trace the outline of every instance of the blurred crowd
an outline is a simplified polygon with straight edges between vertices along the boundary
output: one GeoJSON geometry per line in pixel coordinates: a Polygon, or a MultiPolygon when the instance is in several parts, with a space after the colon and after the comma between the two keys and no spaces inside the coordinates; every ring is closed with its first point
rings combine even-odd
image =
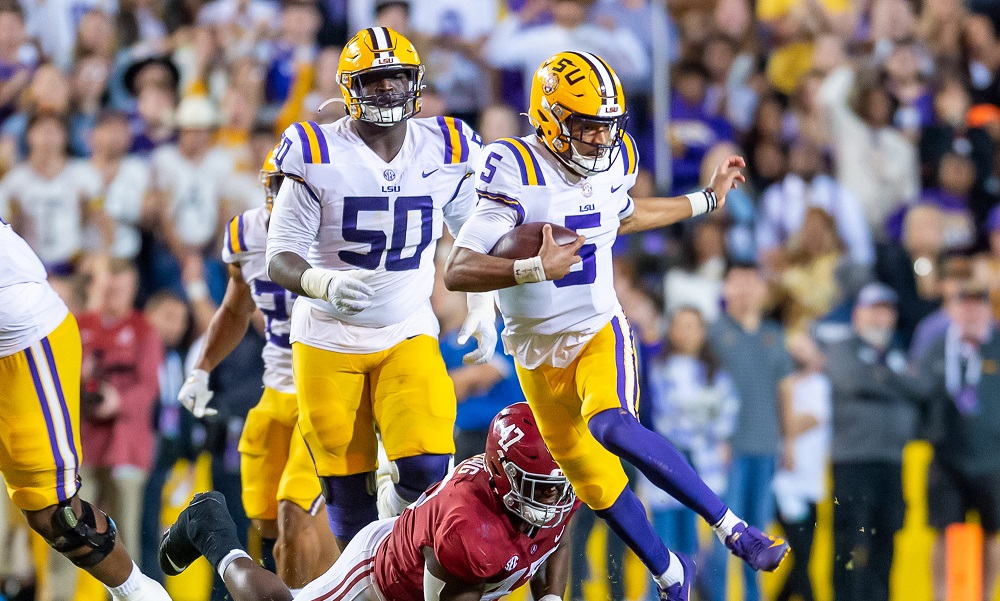
{"type": "MultiPolygon", "coordinates": [[[[129,549],[141,549],[143,572],[153,575],[164,485],[176,461],[211,453],[213,482],[240,512],[238,439],[246,412],[259,399],[262,339],[255,330],[212,375],[218,416],[197,423],[175,400],[194,350],[225,290],[227,273],[219,252],[225,225],[233,215],[264,202],[257,171],[280,134],[294,120],[332,121],[341,117],[340,96],[336,73],[341,47],[355,31],[376,23],[410,36],[427,66],[421,116],[454,115],[475,126],[485,141],[525,134],[526,81],[545,57],[562,49],[594,51],[617,70],[628,94],[629,132],[637,139],[643,168],[631,196],[678,195],[701,188],[722,156],[745,155],[748,183],[727,196],[726,210],[667,229],[620,239],[616,248],[618,296],[642,343],[643,420],[679,447],[734,511],[756,525],[779,519],[794,549],[794,565],[779,599],[813,599],[807,568],[818,501],[834,495],[835,599],[887,600],[894,537],[905,511],[900,474],[904,444],[928,439],[936,451],[928,476],[929,520],[939,534],[931,561],[937,601],[947,599],[948,546],[943,532],[975,509],[984,532],[982,581],[988,597],[1000,567],[1000,357],[1000,166],[1000,1],[983,0],[676,0],[666,9],[646,0],[0,0],[0,215],[30,243],[80,322],[85,354],[83,392],[84,494],[114,516],[129,549]],[[669,82],[669,125],[664,132],[653,127],[654,87],[659,75],[669,82]],[[669,152],[671,189],[656,190],[653,168],[657,147],[669,152]]],[[[482,451],[490,418],[521,395],[510,358],[500,354],[486,366],[463,366],[456,333],[465,314],[464,298],[438,285],[432,302],[442,324],[441,345],[460,400],[456,437],[460,459],[482,451]]],[[[694,514],[638,477],[633,482],[652,508],[655,526],[671,547],[699,555],[702,599],[724,601],[726,551],[719,545],[699,550],[694,514]]],[[[612,597],[622,599],[620,543],[610,540],[612,597]]],[[[574,561],[573,598],[581,598],[586,556],[574,561]]],[[[0,578],[30,580],[9,561],[0,560],[0,578]]],[[[745,574],[745,599],[761,598],[755,574],[745,574]]],[[[71,598],[71,585],[47,591],[49,599],[71,598]]],[[[582,550],[589,526],[573,535],[582,550]]]]}

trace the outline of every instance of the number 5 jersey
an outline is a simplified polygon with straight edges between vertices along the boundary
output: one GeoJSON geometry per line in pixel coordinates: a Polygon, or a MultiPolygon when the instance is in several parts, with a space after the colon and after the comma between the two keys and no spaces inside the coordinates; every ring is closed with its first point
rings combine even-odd
{"type": "Polygon", "coordinates": [[[611,320],[618,306],[613,280],[611,251],[621,220],[632,214],[634,207],[628,192],[635,182],[638,158],[634,141],[626,133],[620,151],[607,171],[588,177],[581,177],[569,172],[535,136],[501,139],[485,147],[479,160],[475,183],[480,202],[457,238],[455,245],[487,254],[503,235],[518,225],[530,222],[548,222],[564,226],[586,237],[586,242],[578,253],[582,260],[564,277],[558,280],[524,284],[499,290],[499,305],[505,321],[503,340],[507,353],[513,355],[521,366],[533,369],[545,363],[559,368],[569,365],[588,341],[611,320]]]}
{"type": "Polygon", "coordinates": [[[445,223],[455,235],[475,207],[476,195],[471,181],[474,164],[481,150],[481,138],[461,120],[443,117],[408,119],[403,147],[390,162],[385,162],[365,144],[346,117],[331,124],[297,123],[285,130],[274,161],[286,177],[274,204],[267,244],[267,261],[280,252],[290,251],[306,259],[314,267],[338,270],[362,270],[361,279],[375,290],[371,307],[355,315],[343,315],[327,301],[301,297],[292,318],[291,340],[334,352],[364,353],[381,351],[417,334],[438,335],[438,323],[428,302],[434,283],[434,252],[445,223]]]}

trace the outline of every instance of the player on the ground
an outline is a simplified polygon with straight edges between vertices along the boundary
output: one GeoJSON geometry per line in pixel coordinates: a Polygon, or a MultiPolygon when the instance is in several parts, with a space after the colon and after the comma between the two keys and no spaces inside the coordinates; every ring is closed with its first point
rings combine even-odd
{"type": "Polygon", "coordinates": [[[23,512],[30,526],[56,550],[104,584],[116,599],[134,601],[170,601],[162,586],[141,573],[122,544],[117,542],[114,521],[78,496],[81,459],[79,419],[82,351],[77,321],[47,281],[44,266],[26,242],[0,218],[0,470],[13,503],[23,512]]]}
{"type": "Polygon", "coordinates": [[[335,560],[332,536],[324,519],[315,517],[323,502],[320,486],[303,439],[297,429],[298,409],[292,373],[291,345],[289,339],[291,308],[296,296],[271,281],[267,276],[264,252],[273,199],[283,178],[274,163],[271,151],[259,175],[265,191],[266,205],[242,213],[231,220],[225,234],[222,257],[229,266],[229,281],[226,294],[210,325],[196,366],[179,392],[179,400],[198,417],[215,413],[208,405],[213,393],[209,389],[209,374],[241,341],[257,308],[263,313],[265,332],[263,392],[260,402],[248,413],[239,444],[243,503],[247,515],[262,534],[266,566],[273,560],[275,571],[290,588],[298,589],[325,571],[335,560]]]}
{"type": "Polygon", "coordinates": [[[728,157],[716,170],[709,188],[686,197],[634,199],[627,194],[634,182],[638,159],[634,142],[624,131],[625,97],[615,73],[601,58],[588,53],[564,52],[547,59],[534,75],[528,115],[537,135],[500,140],[484,148],[476,182],[481,203],[460,232],[446,267],[445,282],[452,291],[499,291],[499,305],[505,320],[504,345],[516,360],[518,376],[546,443],[581,498],[604,518],[650,569],[665,599],[688,599],[694,569],[691,560],[669,552],[648,523],[644,508],[627,484],[619,457],[629,460],[649,479],[704,517],[727,546],[755,569],[774,570],[788,551],[787,543],[768,536],[734,516],[668,441],[641,426],[635,415],[638,399],[637,364],[631,331],[614,293],[611,248],[618,234],[660,227],[722,207],[726,192],[743,178],[738,168],[745,165],[740,157],[728,157]],[[543,240],[537,257],[516,261],[488,255],[502,235],[525,222],[553,222],[581,233],[573,243],[557,247],[549,226],[543,226],[543,240]]]}
{"type": "MultiPolygon", "coordinates": [[[[568,545],[560,545],[577,502],[573,490],[544,445],[528,405],[520,402],[504,409],[492,422],[485,454],[469,458],[398,517],[375,521],[360,531],[328,572],[306,586],[296,598],[305,601],[384,601],[492,600],[503,596],[530,581],[533,598],[542,601],[558,601],[565,590],[568,576],[568,545]]],[[[183,569],[202,554],[223,578],[235,601],[280,601],[293,598],[275,577],[252,562],[236,540],[235,527],[218,492],[197,496],[162,539],[159,558],[170,574],[183,569]]]]}
{"type": "MultiPolygon", "coordinates": [[[[452,118],[414,118],[420,107],[423,66],[411,42],[390,28],[376,27],[360,31],[343,49],[337,75],[348,115],[331,124],[296,123],[285,131],[274,159],[285,178],[275,202],[267,242],[268,273],[273,281],[300,296],[292,315],[291,342],[301,428],[323,486],[331,527],[341,548],[379,513],[394,516],[446,473],[454,447],[455,395],[436,341],[439,327],[429,302],[434,279],[434,251],[444,223],[456,234],[477,201],[471,181],[472,163],[478,156],[482,140],[467,124],[452,118]],[[376,424],[392,469],[394,485],[379,488],[377,504],[373,487],[377,465],[376,424]]],[[[465,359],[480,362],[490,359],[496,340],[492,295],[470,295],[468,316],[461,337],[476,336],[480,346],[465,359]]]]}

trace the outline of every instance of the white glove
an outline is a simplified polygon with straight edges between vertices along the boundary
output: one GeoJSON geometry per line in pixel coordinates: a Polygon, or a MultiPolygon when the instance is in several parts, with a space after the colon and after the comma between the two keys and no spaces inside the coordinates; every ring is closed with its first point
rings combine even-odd
{"type": "Polygon", "coordinates": [[[371,306],[371,298],[374,294],[374,290],[361,279],[366,272],[361,270],[339,271],[316,268],[311,268],[304,271],[300,279],[300,284],[303,289],[310,297],[325,300],[333,305],[337,310],[345,315],[354,315],[371,306]]]}
{"type": "Polygon", "coordinates": [[[178,394],[178,401],[197,418],[214,415],[218,413],[216,409],[207,407],[214,394],[208,387],[209,374],[205,370],[195,369],[190,374],[178,394]]]}
{"type": "Polygon", "coordinates": [[[464,364],[483,364],[489,361],[494,354],[497,341],[497,331],[495,323],[496,316],[494,301],[494,293],[468,293],[467,298],[468,314],[458,334],[457,343],[462,346],[472,337],[476,339],[478,343],[476,349],[464,355],[463,360],[464,364]]]}

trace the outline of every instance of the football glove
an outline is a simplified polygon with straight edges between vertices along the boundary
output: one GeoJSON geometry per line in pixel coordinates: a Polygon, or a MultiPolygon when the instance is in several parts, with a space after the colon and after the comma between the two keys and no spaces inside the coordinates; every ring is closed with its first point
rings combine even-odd
{"type": "Polygon", "coordinates": [[[316,268],[311,268],[304,271],[300,279],[300,284],[305,292],[313,298],[322,299],[332,304],[337,310],[345,315],[354,315],[371,306],[374,289],[361,280],[365,272],[361,270],[339,271],[316,268]]]}
{"type": "Polygon", "coordinates": [[[468,293],[467,298],[468,313],[458,335],[457,344],[464,345],[471,337],[477,339],[477,348],[463,356],[463,363],[468,364],[483,364],[488,362],[494,354],[497,341],[496,317],[494,299],[494,293],[468,293]]]}
{"type": "Polygon", "coordinates": [[[214,394],[208,387],[209,375],[205,370],[196,369],[192,371],[178,394],[178,399],[184,407],[188,409],[196,418],[200,418],[217,414],[217,410],[207,406],[214,394]]]}

